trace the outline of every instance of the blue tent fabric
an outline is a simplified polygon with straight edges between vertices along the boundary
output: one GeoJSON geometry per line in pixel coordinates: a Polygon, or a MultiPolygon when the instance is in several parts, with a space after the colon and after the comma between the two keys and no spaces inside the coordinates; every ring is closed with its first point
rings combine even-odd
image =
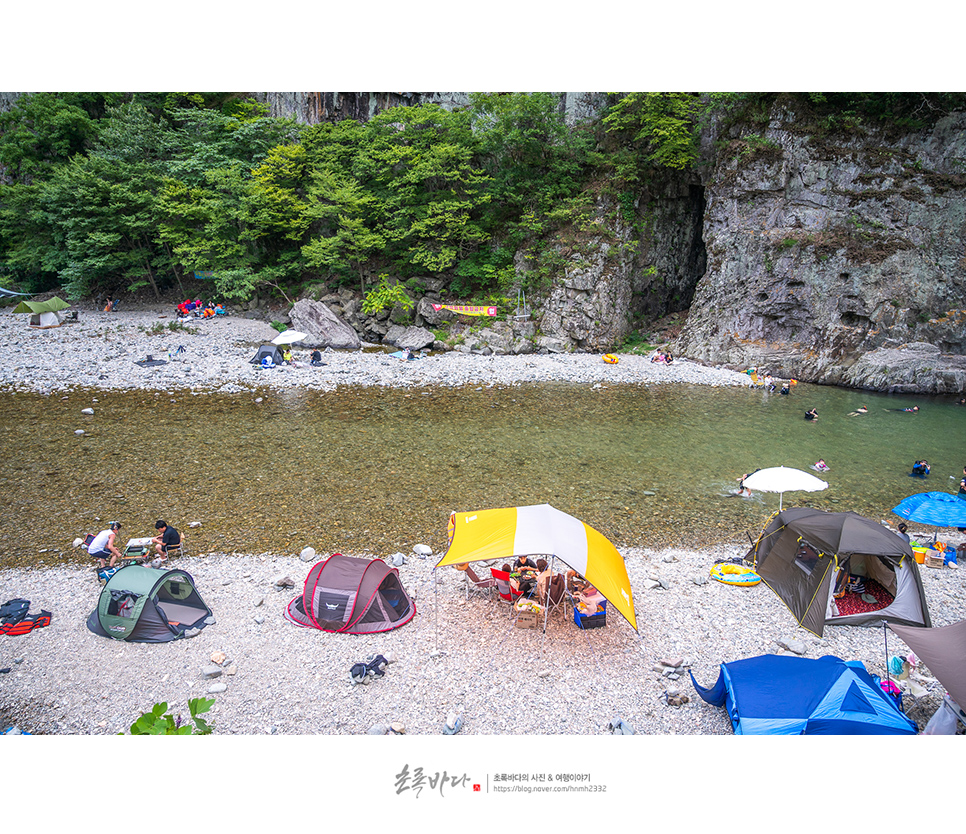
{"type": "Polygon", "coordinates": [[[891,511],[901,517],[918,523],[941,527],[966,527],[966,501],[957,494],[938,492],[929,492],[907,496],[891,511]]]}
{"type": "Polygon", "coordinates": [[[904,716],[860,663],[847,663],[836,657],[830,656],[814,659],[789,656],[765,655],[721,664],[719,677],[714,686],[706,688],[699,685],[692,674],[691,679],[698,695],[709,704],[726,707],[736,734],[784,735],[793,734],[823,734],[846,735],[875,734],[917,734],[916,724],[904,716]]]}

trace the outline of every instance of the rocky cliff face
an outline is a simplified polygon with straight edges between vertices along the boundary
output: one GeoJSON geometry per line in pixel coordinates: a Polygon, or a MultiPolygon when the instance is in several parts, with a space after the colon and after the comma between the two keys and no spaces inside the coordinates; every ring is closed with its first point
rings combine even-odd
{"type": "MultiPolygon", "coordinates": [[[[276,117],[289,117],[308,124],[349,119],[365,121],[378,113],[396,106],[411,106],[430,103],[437,104],[446,109],[452,109],[468,106],[470,92],[253,92],[256,99],[269,105],[269,115],[276,117]]],[[[605,94],[592,92],[558,92],[561,110],[570,124],[596,117],[605,105],[605,94]]]]}
{"type": "MultiPolygon", "coordinates": [[[[672,350],[710,364],[765,367],[775,376],[894,392],[959,393],[966,389],[966,114],[951,115],[925,131],[897,137],[873,130],[835,136],[807,130],[794,112],[776,111],[767,127],[718,129],[705,135],[701,173],[659,174],[640,194],[632,210],[599,201],[595,223],[600,232],[560,233],[556,248],[560,266],[550,288],[529,298],[529,316],[467,333],[472,349],[501,352],[608,350],[643,321],[690,308],[687,323],[672,350]]],[[[274,115],[293,116],[308,123],[345,118],[365,119],[392,106],[430,102],[454,108],[468,103],[467,93],[264,93],[274,115]]],[[[596,116],[603,101],[597,93],[561,93],[561,107],[571,121],[596,116]]],[[[388,322],[354,321],[363,338],[380,338],[388,322]]],[[[430,306],[419,305],[416,325],[440,325],[430,306]]],[[[426,301],[447,301],[445,285],[428,292],[426,301]]],[[[517,267],[527,267],[521,252],[517,267]]]]}
{"type": "Polygon", "coordinates": [[[708,254],[707,269],[696,290],[688,321],[674,348],[682,355],[717,364],[766,367],[774,375],[876,390],[957,393],[966,388],[966,113],[947,117],[925,132],[895,139],[876,132],[837,138],[817,138],[797,130],[794,113],[777,114],[764,132],[753,136],[736,129],[726,136],[708,136],[703,235],[708,254]]]}
{"type": "Polygon", "coordinates": [[[580,233],[571,241],[562,241],[559,251],[565,265],[544,298],[535,301],[534,320],[541,334],[536,344],[555,350],[609,350],[641,322],[687,309],[699,280],[704,273],[706,257],[701,226],[704,209],[704,191],[696,177],[689,174],[667,173],[656,177],[639,195],[630,217],[602,199],[598,204],[595,224],[603,230],[599,236],[580,233]]]}

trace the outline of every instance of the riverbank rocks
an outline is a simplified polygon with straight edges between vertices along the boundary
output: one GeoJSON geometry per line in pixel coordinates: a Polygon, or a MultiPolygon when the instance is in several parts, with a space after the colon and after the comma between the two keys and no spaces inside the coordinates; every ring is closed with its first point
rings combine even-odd
{"type": "Polygon", "coordinates": [[[678,707],[682,706],[690,701],[689,696],[676,689],[668,689],[665,694],[665,699],[668,706],[674,707],[678,707]]]}
{"type": "Polygon", "coordinates": [[[806,654],[807,649],[806,644],[799,640],[788,638],[782,638],[775,641],[778,646],[797,655],[802,656],[806,654]]]}
{"type": "Polygon", "coordinates": [[[308,348],[358,349],[362,342],[355,330],[348,324],[339,318],[323,303],[303,298],[296,302],[289,313],[292,329],[306,334],[306,338],[297,344],[308,348]]]}
{"type": "Polygon", "coordinates": [[[401,349],[409,349],[415,351],[433,347],[435,339],[434,334],[425,328],[413,326],[405,327],[398,325],[392,325],[383,338],[383,343],[395,346],[401,349]]]}
{"type": "Polygon", "coordinates": [[[730,125],[726,136],[704,143],[702,242],[707,254],[706,268],[697,283],[686,322],[671,347],[676,355],[738,367],[767,367],[778,377],[897,393],[959,394],[966,383],[966,289],[960,280],[963,246],[958,231],[966,220],[962,172],[957,160],[966,152],[966,113],[949,113],[926,128],[903,131],[872,127],[815,138],[800,130],[800,115],[778,106],[759,124],[730,125]],[[929,348],[902,350],[916,343],[929,348]]]}
{"type": "Polygon", "coordinates": [[[307,562],[312,561],[316,558],[317,554],[314,548],[310,546],[306,546],[308,547],[303,548],[300,554],[301,560],[307,562]]]}
{"type": "Polygon", "coordinates": [[[91,408],[85,408],[81,410],[81,414],[91,416],[94,414],[94,410],[91,408]]]}
{"type": "Polygon", "coordinates": [[[428,556],[432,555],[432,548],[427,545],[423,544],[416,544],[413,548],[413,552],[421,558],[425,558],[428,556]]]}

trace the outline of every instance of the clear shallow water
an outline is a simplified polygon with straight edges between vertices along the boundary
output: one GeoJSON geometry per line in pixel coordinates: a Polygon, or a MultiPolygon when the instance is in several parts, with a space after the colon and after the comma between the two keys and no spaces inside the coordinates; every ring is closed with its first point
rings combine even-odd
{"type": "Polygon", "coordinates": [[[294,391],[236,395],[74,392],[68,398],[2,394],[0,477],[0,566],[81,558],[69,542],[117,517],[125,525],[121,537],[150,534],[161,516],[188,535],[192,551],[296,552],[309,543],[321,552],[366,550],[383,556],[421,541],[443,550],[450,511],[547,502],[586,521],[620,545],[706,544],[756,533],[778,503],[778,495],[757,494],[749,500],[731,496],[737,477],[756,468],[783,465],[804,469],[821,457],[831,466],[824,493],[786,493],[784,506],[807,505],[899,521],[888,510],[909,493],[931,490],[954,491],[966,460],[966,408],[923,397],[894,397],[800,384],[786,397],[750,389],[717,389],[701,386],[607,387],[548,384],[536,386],[452,389],[294,391]],[[933,475],[925,482],[906,476],[915,458],[929,459],[933,475]],[[802,419],[810,406],[819,409],[817,423],[802,419]],[[917,415],[889,410],[919,404],[917,415]],[[846,416],[864,402],[869,414],[846,416]],[[79,414],[91,405],[94,417],[79,414]]]}

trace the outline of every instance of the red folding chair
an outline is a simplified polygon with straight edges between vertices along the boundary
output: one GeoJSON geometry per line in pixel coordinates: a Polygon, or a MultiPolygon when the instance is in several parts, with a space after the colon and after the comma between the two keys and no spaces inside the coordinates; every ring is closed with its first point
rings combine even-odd
{"type": "Polygon", "coordinates": [[[491,568],[491,575],[495,581],[497,593],[501,599],[513,605],[520,596],[520,592],[513,588],[510,581],[510,576],[508,572],[491,568]]]}

